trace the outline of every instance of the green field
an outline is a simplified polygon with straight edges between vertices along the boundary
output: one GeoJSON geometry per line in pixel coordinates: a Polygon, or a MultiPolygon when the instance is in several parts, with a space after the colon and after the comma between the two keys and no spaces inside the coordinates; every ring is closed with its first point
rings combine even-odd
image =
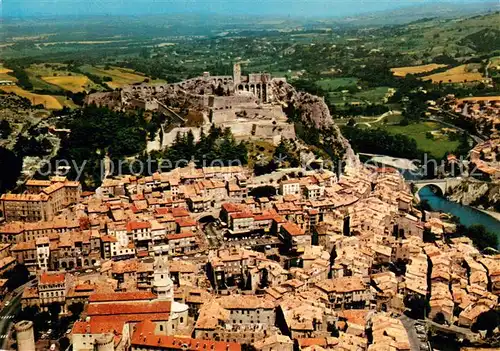
{"type": "Polygon", "coordinates": [[[322,79],[316,82],[316,83],[320,88],[325,90],[328,91],[333,91],[337,90],[341,88],[344,89],[348,89],[354,87],[356,87],[357,83],[357,79],[355,78],[347,77],[343,77],[341,78],[328,78],[322,79]]]}
{"type": "Polygon", "coordinates": [[[387,93],[389,89],[389,87],[376,87],[376,88],[359,92],[353,95],[355,97],[361,100],[363,100],[367,101],[371,103],[381,103],[385,102],[383,100],[387,93]]]}
{"type": "Polygon", "coordinates": [[[65,90],[69,90],[75,92],[85,90],[89,91],[90,89],[103,90],[100,86],[91,81],[85,76],[72,72],[67,69],[67,65],[58,63],[43,63],[39,64],[33,64],[28,68],[26,70],[34,89],[49,91],[56,93],[60,93],[65,90]]]}
{"type": "Polygon", "coordinates": [[[353,95],[348,94],[344,94],[340,92],[333,92],[328,94],[327,98],[328,102],[337,105],[337,107],[340,107],[347,103],[349,104],[354,103],[362,103],[362,100],[353,96],[353,95]]]}
{"type": "Polygon", "coordinates": [[[436,158],[442,158],[446,152],[453,152],[459,145],[459,141],[452,141],[446,136],[437,137],[433,139],[429,139],[425,136],[427,132],[437,131],[442,128],[440,124],[435,122],[422,122],[415,124],[411,124],[407,126],[391,125],[379,125],[384,129],[394,134],[403,134],[413,139],[417,142],[418,148],[425,152],[429,153],[436,158]]]}
{"type": "MultiPolygon", "coordinates": [[[[106,83],[109,87],[113,89],[119,88],[125,85],[140,83],[144,81],[149,78],[141,73],[134,71],[130,69],[118,67],[110,67],[107,70],[106,67],[100,66],[95,66],[85,65],[81,67],[82,71],[99,76],[103,78],[108,77],[113,80],[106,83]]],[[[150,82],[155,83],[164,82],[163,80],[150,80],[150,82]]]]}

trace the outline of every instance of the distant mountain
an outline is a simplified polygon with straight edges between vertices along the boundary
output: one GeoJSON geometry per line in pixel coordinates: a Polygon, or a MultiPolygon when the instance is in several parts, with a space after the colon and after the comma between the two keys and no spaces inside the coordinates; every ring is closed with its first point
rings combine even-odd
{"type": "Polygon", "coordinates": [[[403,24],[419,21],[423,19],[440,18],[451,18],[477,15],[500,11],[500,2],[494,2],[458,3],[438,3],[432,4],[426,3],[425,6],[414,6],[406,7],[391,11],[375,12],[367,15],[363,15],[348,17],[336,20],[336,22],[357,25],[380,25],[403,24]]]}

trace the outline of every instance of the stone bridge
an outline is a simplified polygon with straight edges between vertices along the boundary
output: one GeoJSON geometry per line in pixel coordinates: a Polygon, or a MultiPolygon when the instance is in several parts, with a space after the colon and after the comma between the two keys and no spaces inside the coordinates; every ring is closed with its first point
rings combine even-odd
{"type": "Polygon", "coordinates": [[[432,186],[436,187],[440,189],[443,195],[446,194],[448,188],[453,187],[459,184],[464,179],[459,177],[454,178],[434,179],[417,180],[409,181],[406,182],[414,185],[418,193],[418,191],[427,186],[432,186]]]}

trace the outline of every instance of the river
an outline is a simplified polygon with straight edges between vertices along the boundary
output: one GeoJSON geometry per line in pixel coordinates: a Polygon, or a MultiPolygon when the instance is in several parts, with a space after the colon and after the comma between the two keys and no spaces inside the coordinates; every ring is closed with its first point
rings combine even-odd
{"type": "MultiPolygon", "coordinates": [[[[421,200],[427,200],[431,208],[435,211],[439,211],[451,214],[459,218],[462,225],[469,226],[475,224],[481,224],[490,232],[496,234],[500,241],[500,221],[484,212],[476,209],[470,206],[462,205],[458,203],[450,201],[443,197],[435,194],[430,187],[424,187],[418,193],[421,200]]],[[[399,170],[403,177],[408,181],[422,179],[421,175],[400,168],[399,170]]]]}
{"type": "Polygon", "coordinates": [[[500,221],[499,221],[487,214],[472,207],[463,205],[450,201],[445,198],[435,194],[429,187],[424,187],[419,192],[419,196],[421,200],[427,200],[433,210],[449,213],[459,218],[462,224],[468,226],[475,224],[481,224],[490,232],[495,233],[500,238],[500,221]]]}

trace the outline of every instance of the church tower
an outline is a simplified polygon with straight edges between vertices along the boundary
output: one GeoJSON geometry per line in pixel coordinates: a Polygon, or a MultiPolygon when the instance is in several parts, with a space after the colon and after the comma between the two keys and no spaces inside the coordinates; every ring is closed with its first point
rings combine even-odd
{"type": "Polygon", "coordinates": [[[240,63],[235,63],[233,66],[233,83],[236,88],[241,82],[241,67],[240,63]]]}
{"type": "Polygon", "coordinates": [[[168,261],[161,253],[156,259],[154,265],[153,290],[157,295],[159,300],[167,300],[174,301],[174,283],[170,278],[168,265],[168,261]]]}

